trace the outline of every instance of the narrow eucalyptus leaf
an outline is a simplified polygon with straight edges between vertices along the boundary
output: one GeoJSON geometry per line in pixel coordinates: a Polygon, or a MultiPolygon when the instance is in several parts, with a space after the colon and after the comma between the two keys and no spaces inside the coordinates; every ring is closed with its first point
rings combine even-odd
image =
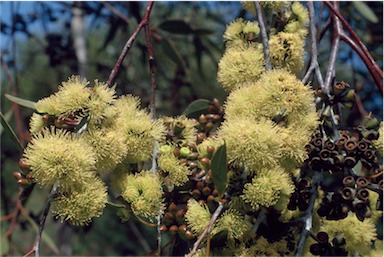
{"type": "Polygon", "coordinates": [[[17,104],[31,109],[36,110],[35,104],[37,103],[29,100],[28,100],[17,97],[7,94],[5,94],[5,97],[9,100],[17,104]]]}
{"type": "Polygon", "coordinates": [[[354,6],[360,13],[364,18],[373,23],[378,23],[379,19],[378,18],[368,5],[364,2],[360,1],[354,1],[353,4],[354,6]]]}

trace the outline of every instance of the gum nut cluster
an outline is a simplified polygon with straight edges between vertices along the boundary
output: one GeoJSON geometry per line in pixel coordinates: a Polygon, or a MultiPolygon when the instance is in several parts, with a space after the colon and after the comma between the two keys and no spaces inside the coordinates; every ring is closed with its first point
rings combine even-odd
{"type": "MultiPolygon", "coordinates": [[[[101,215],[107,201],[107,190],[101,179],[109,175],[116,177],[115,173],[121,175],[131,173],[130,165],[147,161],[152,158],[154,141],[164,140],[166,129],[162,122],[152,120],[148,112],[140,108],[140,99],[131,95],[117,97],[114,89],[96,80],[92,86],[87,80],[82,80],[77,76],[73,76],[60,85],[58,92],[37,102],[36,106],[37,112],[32,115],[30,122],[30,131],[33,138],[24,151],[23,164],[28,167],[34,182],[43,187],[56,187],[56,196],[52,203],[55,216],[74,225],[87,225],[93,217],[97,217],[101,215]]],[[[146,217],[153,207],[160,205],[153,200],[148,210],[141,209],[142,204],[138,202],[134,203],[136,209],[146,217]]],[[[125,192],[125,185],[120,183],[120,191],[125,192]]],[[[161,197],[161,190],[155,197],[161,197]]]]}
{"type": "Polygon", "coordinates": [[[279,163],[288,170],[292,170],[301,164],[307,156],[305,147],[318,123],[318,118],[315,110],[314,95],[311,89],[303,84],[293,75],[287,71],[276,69],[263,74],[258,81],[246,87],[240,88],[232,92],[228,97],[225,107],[225,120],[218,134],[227,141],[229,161],[237,165],[245,164],[252,172],[265,167],[271,168],[279,163]]]}

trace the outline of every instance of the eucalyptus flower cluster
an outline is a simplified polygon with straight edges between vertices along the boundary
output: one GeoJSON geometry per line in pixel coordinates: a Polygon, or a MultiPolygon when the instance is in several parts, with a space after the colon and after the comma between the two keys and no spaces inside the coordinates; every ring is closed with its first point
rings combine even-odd
{"type": "MultiPolygon", "coordinates": [[[[24,160],[29,169],[34,182],[42,187],[54,188],[55,192],[52,204],[52,211],[58,218],[76,225],[83,225],[89,223],[93,217],[97,217],[101,215],[108,201],[107,188],[105,181],[109,174],[113,179],[115,172],[121,178],[133,172],[130,166],[150,160],[153,154],[153,143],[163,139],[165,135],[165,128],[162,122],[152,120],[148,112],[139,108],[140,102],[139,98],[129,95],[117,97],[114,89],[96,80],[92,86],[88,81],[72,76],[60,86],[58,91],[50,96],[42,99],[35,104],[37,112],[32,115],[30,123],[30,130],[33,138],[24,151],[24,160]]],[[[162,191],[160,181],[146,176],[133,175],[129,183],[120,183],[116,190],[123,194],[125,200],[131,204],[132,211],[137,214],[146,217],[161,209],[161,201],[162,191]],[[126,192],[134,192],[133,188],[144,194],[142,199],[135,194],[136,201],[132,201],[132,195],[126,192]],[[145,178],[152,183],[153,188],[141,187],[145,178]]]]}

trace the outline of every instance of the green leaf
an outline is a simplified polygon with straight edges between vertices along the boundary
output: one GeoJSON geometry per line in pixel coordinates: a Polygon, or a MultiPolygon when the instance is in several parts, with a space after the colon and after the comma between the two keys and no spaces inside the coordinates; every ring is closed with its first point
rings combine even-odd
{"type": "Polygon", "coordinates": [[[165,31],[177,34],[190,34],[194,33],[194,31],[189,24],[182,20],[168,20],[166,21],[165,21],[159,25],[159,28],[165,31]]]}
{"type": "Polygon", "coordinates": [[[354,167],[352,169],[354,173],[358,176],[364,176],[364,172],[362,170],[362,165],[361,161],[358,161],[354,167]]]}
{"type": "MultiPolygon", "coordinates": [[[[5,113],[4,118],[5,122],[9,123],[9,122],[11,118],[13,113],[12,109],[9,110],[5,113]]],[[[0,122],[0,136],[3,133],[4,129],[3,125],[0,122]]]]}
{"type": "Polygon", "coordinates": [[[208,108],[210,101],[203,99],[198,99],[189,104],[189,105],[185,110],[183,113],[186,117],[198,119],[201,114],[205,114],[208,112],[208,108]]]}
{"type": "Polygon", "coordinates": [[[36,110],[35,104],[37,103],[29,100],[28,100],[17,97],[7,94],[5,94],[5,97],[9,100],[15,103],[28,108],[36,110]]]}
{"type": "Polygon", "coordinates": [[[354,6],[360,13],[364,18],[373,23],[378,23],[379,19],[378,18],[368,5],[364,2],[360,1],[354,1],[353,4],[354,6]]]}
{"type": "Polygon", "coordinates": [[[176,64],[178,68],[183,68],[181,69],[186,70],[186,64],[180,53],[176,47],[173,41],[166,37],[163,37],[162,44],[161,44],[164,51],[167,55],[167,57],[171,60],[176,64]]]}
{"type": "Polygon", "coordinates": [[[212,180],[218,191],[219,196],[223,195],[226,189],[227,183],[227,161],[226,144],[224,143],[223,145],[218,148],[213,157],[211,163],[212,176],[212,180]]]}

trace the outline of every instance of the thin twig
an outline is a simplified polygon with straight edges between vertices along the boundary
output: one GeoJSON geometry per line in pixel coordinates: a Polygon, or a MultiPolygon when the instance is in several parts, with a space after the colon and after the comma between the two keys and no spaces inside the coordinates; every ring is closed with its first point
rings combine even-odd
{"type": "Polygon", "coordinates": [[[322,171],[318,172],[317,171],[313,179],[312,194],[310,200],[309,205],[306,211],[306,213],[304,217],[304,223],[305,221],[304,227],[302,231],[298,245],[297,251],[295,256],[300,257],[298,256],[302,256],[302,252],[308,235],[311,233],[312,227],[312,221],[313,211],[315,203],[316,197],[317,199],[318,194],[317,190],[321,180],[322,180],[322,171]]]}
{"type": "Polygon", "coordinates": [[[17,221],[18,216],[20,212],[21,200],[19,197],[17,200],[16,206],[12,214],[12,217],[9,228],[8,229],[5,234],[6,239],[7,238],[10,238],[14,231],[17,221]]]}
{"type": "Polygon", "coordinates": [[[265,60],[265,66],[266,70],[270,70],[273,68],[272,67],[269,55],[269,43],[265,25],[263,16],[262,9],[258,1],[254,1],[254,3],[257,13],[257,17],[261,33],[262,39],[264,56],[265,60]]]}
{"type": "Polygon", "coordinates": [[[196,253],[199,246],[207,234],[209,234],[211,230],[213,225],[217,219],[221,212],[224,206],[220,201],[219,204],[219,205],[213,214],[209,224],[203,232],[199,237],[197,241],[194,243],[193,248],[189,254],[188,253],[187,257],[191,257],[196,253]]]}
{"type": "Polygon", "coordinates": [[[142,28],[143,28],[148,24],[149,18],[154,2],[150,1],[151,2],[148,2],[144,16],[129,39],[127,41],[115,65],[111,72],[107,81],[107,86],[111,87],[116,79],[121,67],[123,61],[125,57],[129,51],[133,43],[137,37],[142,28]]]}
{"type": "Polygon", "coordinates": [[[30,256],[33,253],[35,253],[35,257],[39,257],[40,255],[39,248],[41,239],[45,224],[49,211],[52,201],[53,200],[57,190],[57,184],[56,182],[53,186],[46,204],[46,206],[42,215],[40,219],[39,229],[38,232],[36,236],[35,242],[32,248],[29,252],[24,255],[24,257],[30,256]]]}
{"type": "Polygon", "coordinates": [[[115,8],[111,5],[106,2],[103,1],[102,4],[116,16],[123,20],[125,23],[129,24],[129,18],[120,12],[115,8]]]}
{"type": "Polygon", "coordinates": [[[302,78],[302,83],[306,83],[311,75],[313,71],[315,71],[317,78],[317,79],[319,83],[322,88],[324,87],[324,84],[317,58],[318,54],[318,50],[316,37],[316,33],[315,14],[314,9],[313,2],[308,1],[307,4],[309,12],[310,28],[311,51],[311,61],[310,66],[303,79],[302,78]]]}

